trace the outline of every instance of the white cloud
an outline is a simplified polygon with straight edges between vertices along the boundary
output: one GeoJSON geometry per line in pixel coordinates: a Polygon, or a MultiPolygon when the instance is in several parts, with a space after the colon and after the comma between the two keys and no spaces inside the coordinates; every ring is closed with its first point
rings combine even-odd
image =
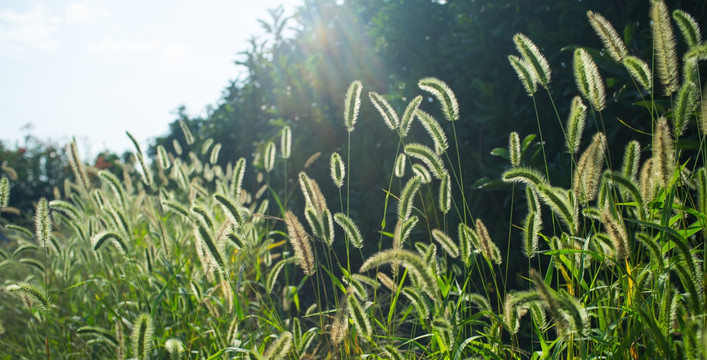
{"type": "Polygon", "coordinates": [[[172,68],[186,64],[194,59],[194,54],[191,47],[181,44],[166,44],[158,40],[151,39],[135,40],[131,40],[119,37],[105,37],[97,42],[88,44],[86,48],[89,53],[107,60],[111,62],[116,61],[124,63],[142,63],[148,66],[165,66],[172,68]]]}
{"type": "Polygon", "coordinates": [[[61,21],[59,17],[54,16],[42,5],[34,4],[30,9],[25,12],[16,12],[8,9],[0,10],[0,52],[4,52],[14,54],[21,53],[31,50],[35,50],[43,52],[51,52],[57,49],[59,42],[54,36],[61,21]]]}
{"type": "Polygon", "coordinates": [[[72,3],[67,6],[64,18],[68,24],[79,24],[94,23],[107,17],[108,13],[105,9],[94,7],[84,3],[72,3]]]}
{"type": "Polygon", "coordinates": [[[162,52],[164,59],[165,64],[168,65],[175,66],[182,65],[189,62],[193,58],[192,50],[188,46],[182,45],[171,45],[164,48],[162,52]]]}
{"type": "Polygon", "coordinates": [[[151,52],[160,50],[162,48],[162,44],[156,40],[151,40],[131,41],[123,39],[115,39],[112,37],[105,37],[96,43],[87,44],[87,49],[94,54],[137,54],[151,52]]]}

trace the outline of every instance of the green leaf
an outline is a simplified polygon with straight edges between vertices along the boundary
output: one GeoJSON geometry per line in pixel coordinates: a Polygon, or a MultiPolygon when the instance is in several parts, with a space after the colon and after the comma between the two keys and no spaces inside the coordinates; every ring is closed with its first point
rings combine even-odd
{"type": "Polygon", "coordinates": [[[322,265],[321,268],[327,273],[334,284],[344,293],[347,293],[346,288],[333,273],[328,270],[326,266],[322,265]]]}
{"type": "Polygon", "coordinates": [[[504,148],[494,148],[491,152],[490,151],[491,155],[497,156],[507,160],[511,159],[510,158],[510,157],[508,149],[504,148]]]}

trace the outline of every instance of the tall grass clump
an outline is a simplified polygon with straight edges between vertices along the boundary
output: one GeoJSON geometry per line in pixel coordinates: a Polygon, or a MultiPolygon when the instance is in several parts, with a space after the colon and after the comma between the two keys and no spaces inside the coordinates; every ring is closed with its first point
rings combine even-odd
{"type": "MultiPolygon", "coordinates": [[[[280,123],[252,154],[225,165],[220,143],[195,137],[184,122],[180,122],[184,141],[175,141],[172,153],[160,145],[151,164],[135,141],[134,162],[117,164],[121,171],[97,170],[81,161],[76,142],[69,144],[70,174],[54,199],[39,199],[34,209],[35,229],[9,224],[2,230],[12,243],[0,252],[0,268],[3,272],[0,308],[0,354],[6,358],[254,359],[469,359],[704,358],[707,329],[705,293],[705,236],[707,232],[706,107],[695,48],[703,46],[699,24],[687,13],[677,10],[671,18],[665,3],[651,1],[650,19],[653,41],[650,57],[641,58],[621,39],[620,30],[596,11],[586,15],[608,56],[580,45],[561,55],[574,66],[554,73],[540,49],[543,41],[518,34],[507,40],[518,52],[507,58],[534,106],[538,88],[552,96],[551,77],[572,79],[577,87],[564,118],[536,110],[536,117],[555,119],[564,139],[550,139],[567,152],[553,155],[568,167],[547,166],[552,160],[543,151],[542,170],[529,158],[529,149],[545,149],[532,135],[509,130],[508,144],[506,169],[498,176],[497,187],[508,191],[508,214],[474,213],[467,200],[475,195],[458,157],[467,156],[455,129],[465,121],[462,104],[445,80],[428,76],[418,81],[419,93],[404,102],[370,90],[362,102],[364,83],[355,79],[346,91],[343,115],[333,125],[347,140],[346,148],[322,148],[320,154],[331,154],[326,172],[316,172],[297,155],[297,127],[280,123]],[[356,123],[362,107],[372,110],[392,132],[379,136],[399,142],[398,151],[378,155],[390,168],[387,187],[379,194],[380,226],[368,224],[350,183],[363,186],[350,139],[365,128],[356,123]],[[632,132],[629,140],[615,135],[626,129],[604,119],[613,118],[616,102],[609,93],[608,77],[623,76],[636,90],[636,113],[643,115],[650,132],[632,132]],[[687,54],[680,60],[672,25],[682,32],[687,54]]],[[[12,205],[9,179],[0,178],[0,210],[12,205]]]]}

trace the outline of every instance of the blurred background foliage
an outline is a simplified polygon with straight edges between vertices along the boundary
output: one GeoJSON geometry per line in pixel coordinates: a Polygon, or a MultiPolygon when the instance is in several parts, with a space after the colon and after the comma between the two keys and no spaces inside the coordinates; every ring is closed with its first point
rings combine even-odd
{"type": "MultiPolygon", "coordinates": [[[[607,85],[608,110],[617,117],[604,119],[609,143],[621,148],[629,139],[648,136],[639,133],[652,127],[646,112],[634,104],[641,100],[626,72],[610,61],[586,19],[588,9],[603,14],[622,34],[630,52],[649,62],[651,49],[648,1],[440,0],[304,0],[296,14],[284,14],[281,9],[271,9],[269,18],[260,20],[267,35],[252,39],[249,48],[239,53],[235,64],[247,68],[247,76],[228,83],[219,102],[209,107],[205,117],[190,117],[183,107],[178,108],[175,121],[151,145],[149,151],[153,157],[159,144],[173,151],[173,140],[180,141],[185,158],[191,150],[198,154],[203,144],[186,145],[178,121],[186,123],[196,138],[222,144],[219,160],[222,166],[242,156],[252,161],[256,150],[269,140],[279,144],[279,129],[288,124],[293,130],[293,153],[285,174],[270,173],[273,189],[289,189],[289,194],[278,194],[298,210],[303,204],[296,187],[296,175],[310,156],[321,151],[322,157],[306,170],[309,176],[319,181],[326,196],[338,198],[336,188],[329,183],[328,157],[334,150],[346,156],[347,133],[343,125],[343,100],[348,84],[357,79],[364,83],[363,105],[355,131],[351,135],[351,215],[360,225],[366,238],[379,238],[378,230],[392,231],[392,223],[381,229],[384,193],[398,144],[397,136],[388,130],[365,94],[372,90],[384,95],[400,114],[410,100],[421,93],[416,84],[423,77],[434,76],[448,83],[458,97],[462,115],[456,126],[466,191],[472,214],[481,214],[497,240],[508,238],[507,212],[512,196],[497,179],[508,163],[491,154],[492,149],[507,146],[508,132],[515,130],[523,137],[538,132],[538,121],[542,129],[551,174],[569,174],[569,157],[564,155],[564,143],[552,100],[564,124],[571,99],[577,92],[572,74],[572,50],[578,45],[592,51],[607,85]],[[511,37],[519,31],[529,36],[542,50],[554,71],[549,96],[542,88],[532,100],[526,95],[506,58],[515,51],[511,37]],[[535,119],[535,106],[541,118],[535,119]]],[[[20,181],[13,181],[12,202],[29,220],[33,202],[41,196],[52,198],[52,189],[68,172],[62,148],[28,137],[27,144],[0,148],[0,163],[17,169],[20,181]]],[[[707,13],[707,3],[701,0],[667,1],[668,8],[685,10],[704,25],[707,13]]],[[[121,170],[114,163],[129,156],[103,153],[93,163],[121,170]]],[[[422,108],[443,120],[434,99],[426,98],[422,108]]],[[[526,157],[527,165],[540,166],[541,157],[526,157]]],[[[550,178],[555,185],[567,185],[568,178],[550,178]]],[[[598,129],[590,122],[584,134],[592,134],[598,129]]],[[[451,123],[441,122],[451,137],[451,123]]],[[[457,162],[454,151],[450,151],[452,164],[457,162]]],[[[422,127],[412,129],[422,135],[422,127]]]]}

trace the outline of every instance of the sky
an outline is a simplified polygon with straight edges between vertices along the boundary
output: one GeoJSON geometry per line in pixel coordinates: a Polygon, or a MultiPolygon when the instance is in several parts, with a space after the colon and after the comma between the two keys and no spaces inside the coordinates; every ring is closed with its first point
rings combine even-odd
{"type": "Polygon", "coordinates": [[[175,110],[183,104],[191,116],[206,114],[206,105],[217,103],[230,80],[244,76],[244,69],[235,65],[233,61],[244,58],[237,53],[248,49],[248,39],[254,36],[267,38],[257,19],[269,20],[268,10],[283,4],[287,15],[292,14],[302,0],[53,0],[49,1],[15,0],[0,0],[0,138],[7,146],[22,145],[24,137],[28,134],[63,145],[75,137],[83,155],[92,156],[105,149],[120,153],[133,148],[124,131],[130,131],[145,149],[151,139],[167,133],[169,123],[176,119],[175,110]]]}

